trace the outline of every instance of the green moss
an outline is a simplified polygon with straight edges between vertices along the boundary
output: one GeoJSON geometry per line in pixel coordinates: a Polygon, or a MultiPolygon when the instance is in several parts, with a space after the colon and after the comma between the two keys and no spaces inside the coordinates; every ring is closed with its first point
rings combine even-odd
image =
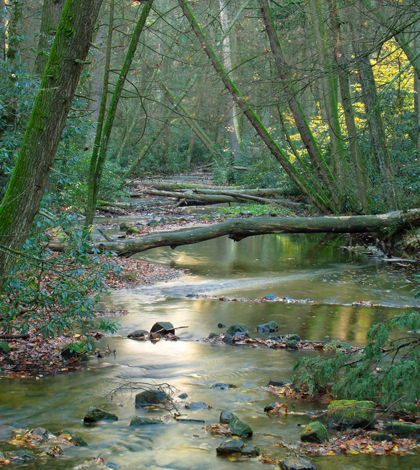
{"type": "Polygon", "coordinates": [[[330,426],[338,428],[359,427],[364,427],[372,424],[375,416],[375,404],[371,401],[341,400],[334,400],[328,407],[330,420],[329,421],[330,426]]]}
{"type": "Polygon", "coordinates": [[[318,421],[314,421],[305,427],[301,435],[301,441],[304,442],[317,443],[321,444],[329,441],[327,430],[322,423],[318,421]]]}

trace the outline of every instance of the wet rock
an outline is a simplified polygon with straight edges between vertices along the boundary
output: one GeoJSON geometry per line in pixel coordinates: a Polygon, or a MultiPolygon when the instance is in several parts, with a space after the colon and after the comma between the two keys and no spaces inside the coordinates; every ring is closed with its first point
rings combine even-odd
{"type": "Polygon", "coordinates": [[[396,434],[400,437],[409,437],[414,436],[412,437],[420,438],[420,424],[416,424],[404,422],[400,422],[395,420],[388,422],[385,426],[385,432],[396,434]]]}
{"type": "Polygon", "coordinates": [[[3,354],[7,354],[9,353],[11,349],[8,343],[9,342],[3,341],[1,342],[0,343],[0,353],[3,354]]]}
{"type": "Polygon", "coordinates": [[[111,462],[107,462],[106,465],[107,468],[116,469],[119,467],[118,464],[111,462]]]}
{"type": "Polygon", "coordinates": [[[156,322],[152,327],[150,331],[152,333],[160,332],[162,334],[175,334],[175,330],[172,323],[170,322],[162,321],[160,322],[156,322]]]}
{"type": "Polygon", "coordinates": [[[130,426],[140,426],[149,425],[162,424],[162,423],[161,419],[157,418],[138,417],[134,417],[130,422],[130,426]]]}
{"type": "Polygon", "coordinates": [[[294,340],[290,340],[286,341],[286,349],[289,349],[294,350],[298,349],[298,341],[294,340]]]}
{"type": "Polygon", "coordinates": [[[177,397],[181,399],[185,399],[189,396],[187,395],[189,394],[183,393],[177,397]]]}
{"type": "Polygon", "coordinates": [[[268,384],[268,386],[284,387],[284,386],[292,384],[290,383],[292,382],[287,380],[281,381],[274,381],[270,380],[268,384]]]}
{"type": "Polygon", "coordinates": [[[264,298],[265,300],[272,301],[278,299],[278,296],[269,294],[270,295],[266,295],[264,298]]]}
{"type": "Polygon", "coordinates": [[[119,227],[120,229],[120,230],[124,231],[128,229],[129,227],[129,226],[126,222],[122,222],[119,227]]]}
{"type": "Polygon", "coordinates": [[[280,468],[283,470],[316,470],[316,468],[308,459],[301,457],[292,457],[286,459],[282,461],[280,461],[280,468]]]}
{"type": "Polygon", "coordinates": [[[246,332],[241,332],[237,331],[234,335],[234,338],[239,339],[241,339],[250,338],[249,334],[246,332]]]}
{"type": "Polygon", "coordinates": [[[52,438],[54,438],[56,437],[52,434],[46,429],[41,427],[36,427],[38,428],[34,428],[31,432],[32,435],[38,439],[41,443],[47,441],[52,438]]]}
{"type": "Polygon", "coordinates": [[[208,338],[211,339],[215,337],[218,337],[219,335],[213,332],[209,334],[208,338]]]}
{"type": "Polygon", "coordinates": [[[88,444],[80,435],[76,434],[74,434],[71,439],[70,442],[71,442],[76,446],[80,447],[84,447],[88,446],[88,444]]]}
{"type": "Polygon", "coordinates": [[[216,451],[218,455],[230,455],[239,453],[243,455],[251,457],[255,457],[260,455],[260,451],[258,447],[252,445],[248,445],[239,439],[235,439],[231,440],[224,441],[219,447],[217,447],[216,451]]]}
{"type": "Polygon", "coordinates": [[[21,461],[28,461],[33,460],[35,459],[35,455],[29,450],[16,450],[18,451],[14,451],[6,452],[4,453],[7,460],[18,462],[21,461]]]}
{"type": "Polygon", "coordinates": [[[233,337],[233,336],[229,334],[225,334],[223,340],[223,342],[230,344],[232,343],[233,337]]]}
{"type": "Polygon", "coordinates": [[[143,407],[156,405],[160,404],[165,400],[169,399],[169,396],[165,392],[158,390],[147,390],[137,394],[135,398],[135,405],[138,407],[143,407]]]}
{"type": "Polygon", "coordinates": [[[140,229],[136,227],[129,227],[126,231],[126,235],[130,235],[135,234],[140,232],[140,229]]]}
{"type": "Polygon", "coordinates": [[[252,212],[247,210],[243,210],[245,211],[241,211],[240,214],[240,215],[245,216],[251,216],[252,214],[252,212]]]}
{"type": "Polygon", "coordinates": [[[286,303],[293,303],[296,301],[292,298],[288,297],[284,297],[283,300],[286,303]]]}
{"type": "Polygon", "coordinates": [[[321,444],[329,441],[327,430],[323,424],[318,421],[314,421],[306,426],[303,430],[300,439],[303,442],[305,442],[321,444]]]}
{"type": "Polygon", "coordinates": [[[127,337],[131,339],[137,339],[142,340],[144,339],[148,336],[148,332],[145,330],[139,329],[141,330],[136,330],[128,334],[127,337]]]}
{"type": "Polygon", "coordinates": [[[187,294],[186,297],[187,298],[194,298],[197,296],[195,294],[189,293],[191,294],[187,294]]]}
{"type": "Polygon", "coordinates": [[[264,407],[264,412],[268,413],[272,411],[276,408],[277,402],[273,402],[269,404],[264,407]]]}
{"type": "Polygon", "coordinates": [[[233,435],[246,438],[252,437],[253,433],[252,428],[248,424],[241,420],[235,415],[231,413],[231,419],[226,423],[226,420],[229,414],[221,415],[220,418],[220,423],[223,418],[224,424],[227,424],[229,428],[233,435]]]}
{"type": "Polygon", "coordinates": [[[248,327],[244,324],[240,323],[236,323],[229,327],[229,328],[226,333],[233,336],[238,332],[243,333],[247,333],[248,331],[248,327]]]}
{"type": "Polygon", "coordinates": [[[223,410],[220,415],[219,422],[222,424],[228,424],[232,419],[234,415],[231,412],[223,410]]]}
{"type": "Polygon", "coordinates": [[[282,338],[286,341],[293,341],[300,342],[301,340],[300,336],[297,334],[289,334],[287,335],[286,335],[282,338]]]}
{"type": "Polygon", "coordinates": [[[168,223],[169,222],[165,219],[163,218],[162,217],[159,221],[160,224],[164,224],[163,225],[168,223]]]}
{"type": "Polygon", "coordinates": [[[94,423],[105,420],[114,420],[112,421],[118,420],[118,416],[112,413],[107,412],[103,410],[92,406],[92,407],[89,408],[88,412],[85,416],[84,419],[84,423],[88,424],[93,423],[94,423]]]}
{"type": "Polygon", "coordinates": [[[223,323],[218,323],[218,328],[226,328],[226,325],[222,324],[223,323]]]}
{"type": "Polygon", "coordinates": [[[379,442],[388,441],[386,442],[391,442],[393,441],[393,437],[389,434],[381,432],[373,432],[368,436],[374,441],[379,442]]]}
{"type": "Polygon", "coordinates": [[[375,416],[375,404],[371,401],[341,400],[336,400],[331,402],[328,408],[329,418],[328,425],[335,429],[342,429],[364,427],[372,426],[375,416]]]}
{"type": "Polygon", "coordinates": [[[277,332],[279,328],[277,322],[273,321],[271,321],[269,322],[264,324],[258,325],[257,329],[258,333],[263,334],[267,334],[277,332]]]}
{"type": "Polygon", "coordinates": [[[155,226],[159,225],[159,221],[158,221],[154,219],[150,220],[152,221],[149,221],[147,225],[150,227],[157,227],[155,226]]]}
{"type": "Polygon", "coordinates": [[[192,410],[207,409],[211,408],[210,406],[205,403],[200,401],[201,402],[193,402],[186,405],[186,408],[192,410]]]}
{"type": "Polygon", "coordinates": [[[212,384],[211,389],[224,390],[230,389],[233,388],[237,388],[237,386],[232,384],[222,383],[217,383],[213,385],[212,384]]]}

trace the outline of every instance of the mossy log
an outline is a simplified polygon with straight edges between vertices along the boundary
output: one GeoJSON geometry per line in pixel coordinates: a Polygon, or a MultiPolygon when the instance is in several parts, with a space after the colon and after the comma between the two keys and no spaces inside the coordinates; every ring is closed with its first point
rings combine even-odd
{"type": "MultiPolygon", "coordinates": [[[[267,234],[298,233],[354,233],[375,232],[383,230],[388,230],[393,233],[404,228],[420,225],[420,209],[414,209],[406,212],[399,211],[378,215],[354,216],[295,217],[253,217],[245,219],[231,219],[214,225],[182,231],[157,233],[124,240],[97,243],[93,246],[102,251],[113,251],[122,256],[130,256],[136,253],[159,247],[169,246],[173,249],[179,246],[193,244],[227,235],[231,240],[238,241],[251,236],[267,234]]],[[[50,243],[50,248],[57,251],[65,250],[65,245],[58,243],[50,243]]]]}

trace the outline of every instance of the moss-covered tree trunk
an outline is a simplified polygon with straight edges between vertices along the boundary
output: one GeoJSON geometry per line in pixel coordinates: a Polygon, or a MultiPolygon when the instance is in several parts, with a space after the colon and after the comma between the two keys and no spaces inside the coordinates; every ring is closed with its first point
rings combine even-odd
{"type": "Polygon", "coordinates": [[[94,150],[92,155],[89,176],[88,197],[85,222],[87,226],[92,224],[105,162],[112,129],[115,118],[118,105],[123,89],[125,83],[143,30],[152,7],[154,0],[148,0],[144,2],[143,9],[135,28],[128,49],[123,66],[116,84],[104,125],[99,147],[97,146],[97,142],[95,142],[94,150]],[[98,147],[99,153],[95,151],[98,147]]]}
{"type": "Polygon", "coordinates": [[[72,102],[89,48],[102,0],[67,0],[63,12],[42,81],[23,140],[16,165],[13,171],[7,191],[0,207],[0,289],[3,288],[16,262],[14,251],[20,251],[27,238],[47,185],[49,175],[72,102]]]}
{"type": "Polygon", "coordinates": [[[42,75],[48,60],[48,56],[51,48],[50,44],[56,33],[65,2],[65,0],[44,0],[42,13],[39,42],[38,43],[38,54],[35,63],[35,74],[42,75]]]}
{"type": "Polygon", "coordinates": [[[23,7],[23,0],[13,0],[11,5],[12,7],[10,19],[8,25],[8,42],[7,46],[6,53],[7,60],[13,62],[18,63],[20,58],[20,45],[22,33],[23,7]]]}

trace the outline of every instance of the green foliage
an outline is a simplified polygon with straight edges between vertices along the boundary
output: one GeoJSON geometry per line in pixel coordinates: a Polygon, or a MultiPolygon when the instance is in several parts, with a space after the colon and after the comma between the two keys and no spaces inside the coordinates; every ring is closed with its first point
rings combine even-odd
{"type": "Polygon", "coordinates": [[[367,347],[354,350],[337,350],[336,354],[327,358],[320,356],[314,358],[308,357],[301,359],[293,365],[296,372],[294,381],[306,385],[311,393],[315,393],[332,384],[332,392],[334,396],[345,399],[372,400],[388,406],[399,401],[399,408],[404,407],[404,403],[415,403],[420,394],[420,312],[416,311],[410,313],[398,315],[385,322],[374,325],[367,333],[367,347]],[[404,330],[403,334],[397,331],[404,330]]]}
{"type": "Polygon", "coordinates": [[[105,280],[108,273],[117,272],[116,265],[98,254],[89,254],[91,247],[89,235],[74,225],[76,221],[68,216],[55,217],[47,213],[47,218],[41,216],[37,219],[30,237],[27,241],[21,254],[17,259],[16,267],[1,298],[0,309],[0,327],[6,333],[18,328],[22,334],[31,330],[49,337],[76,329],[81,334],[87,333],[93,328],[111,332],[115,331],[115,324],[107,319],[96,320],[94,310],[101,294],[106,287],[105,280]],[[62,253],[52,253],[45,246],[52,234],[66,240],[69,249],[62,253]]]}

